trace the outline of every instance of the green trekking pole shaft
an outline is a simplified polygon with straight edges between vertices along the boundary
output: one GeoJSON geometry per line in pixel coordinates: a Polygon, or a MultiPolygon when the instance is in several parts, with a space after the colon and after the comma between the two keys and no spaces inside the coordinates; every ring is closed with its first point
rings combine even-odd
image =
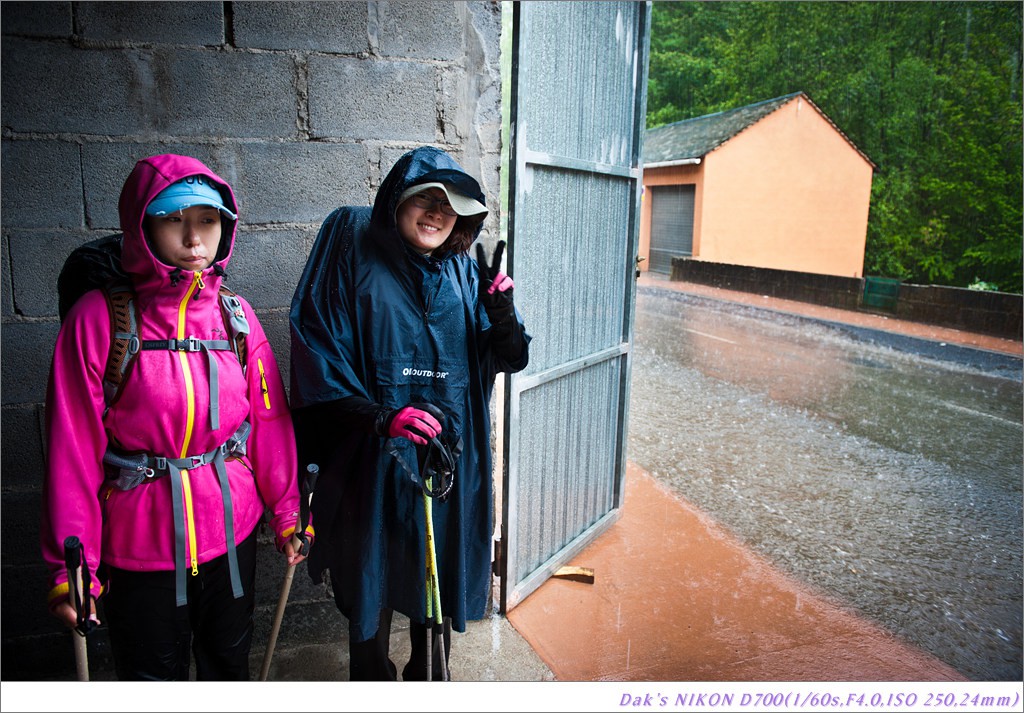
{"type": "Polygon", "coordinates": [[[78,627],[89,618],[88,604],[85,600],[82,571],[83,561],[83,547],[78,537],[68,536],[64,542],[65,565],[67,570],[69,593],[69,600],[75,608],[78,625],[72,631],[76,668],[76,676],[78,681],[89,681],[89,674],[86,636],[78,627]]]}
{"type": "MultiPolygon", "coordinates": [[[[424,493],[423,497],[425,512],[426,568],[427,613],[426,620],[430,628],[427,646],[427,680],[432,682],[433,654],[437,633],[437,626],[441,625],[440,654],[442,681],[449,681],[444,640],[444,619],[442,613],[432,513],[432,500],[424,493]]],[[[431,482],[428,478],[428,487],[431,482]]]]}

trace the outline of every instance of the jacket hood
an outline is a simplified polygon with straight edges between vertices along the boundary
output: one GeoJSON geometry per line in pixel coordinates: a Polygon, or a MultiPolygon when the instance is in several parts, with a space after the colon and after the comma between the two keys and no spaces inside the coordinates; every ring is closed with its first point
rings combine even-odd
{"type": "MultiPolygon", "coordinates": [[[[146,208],[162,190],[180,179],[195,175],[204,176],[219,189],[226,207],[235,213],[239,211],[230,185],[199,160],[191,157],[172,154],[162,154],[139,160],[123,185],[119,201],[120,226],[124,237],[122,245],[122,266],[139,289],[153,283],[158,289],[171,273],[182,272],[161,262],[153,252],[146,238],[143,226],[146,208]]],[[[222,215],[222,235],[216,258],[203,272],[204,276],[211,272],[219,276],[223,275],[233,251],[237,222],[222,215]]]]}
{"type": "MultiPolygon", "coordinates": [[[[486,200],[477,180],[470,175],[446,152],[435,147],[419,147],[404,154],[394,165],[380,186],[373,207],[371,222],[376,229],[399,240],[395,215],[398,207],[398,199],[405,190],[413,185],[430,182],[441,182],[453,186],[456,190],[486,206],[486,200]]],[[[479,235],[486,213],[473,216],[459,216],[453,230],[468,230],[475,239],[479,235]]]]}

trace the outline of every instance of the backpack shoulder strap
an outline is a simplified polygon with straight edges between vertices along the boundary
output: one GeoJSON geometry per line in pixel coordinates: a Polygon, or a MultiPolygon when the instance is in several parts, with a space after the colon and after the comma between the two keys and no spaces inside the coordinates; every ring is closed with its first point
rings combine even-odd
{"type": "MultiPolygon", "coordinates": [[[[127,374],[138,355],[141,345],[138,335],[138,315],[136,307],[134,290],[129,283],[117,282],[103,288],[107,301],[111,322],[111,345],[104,374],[103,384],[106,407],[110,408],[120,397],[127,374]]],[[[247,350],[246,339],[249,327],[245,312],[236,294],[222,285],[220,291],[220,303],[222,315],[232,348],[245,372],[247,363],[247,350]]]]}
{"type": "Polygon", "coordinates": [[[246,372],[247,362],[247,351],[246,338],[249,332],[249,324],[243,307],[236,293],[221,284],[219,292],[222,317],[234,352],[240,363],[244,374],[246,372]]]}
{"type": "Polygon", "coordinates": [[[107,299],[111,323],[111,333],[112,341],[105,370],[103,383],[105,400],[107,408],[114,404],[120,396],[125,376],[138,354],[140,347],[138,336],[138,326],[134,292],[130,284],[118,282],[102,288],[107,299]]]}

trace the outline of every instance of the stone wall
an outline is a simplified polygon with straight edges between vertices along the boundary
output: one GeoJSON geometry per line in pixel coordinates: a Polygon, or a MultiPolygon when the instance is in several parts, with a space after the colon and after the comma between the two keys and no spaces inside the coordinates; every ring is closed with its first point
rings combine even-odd
{"type": "Polygon", "coordinates": [[[928,285],[899,284],[893,309],[883,309],[863,304],[865,278],[853,278],[707,262],[688,258],[673,258],[670,279],[806,302],[836,308],[879,312],[903,319],[1017,340],[1022,339],[1022,313],[1024,309],[1024,298],[1017,294],[928,285]]]}
{"type": "MultiPolygon", "coordinates": [[[[43,466],[43,405],[48,369],[58,328],[56,279],[65,257],[76,245],[118,230],[117,202],[121,185],[137,159],[157,153],[185,153],[201,159],[234,186],[241,220],[229,285],[253,302],[288,380],[288,305],[321,221],[339,204],[369,204],[389,167],[408,149],[427,144],[449,149],[482,182],[491,210],[482,239],[497,240],[500,145],[500,4],[496,2],[2,2],[2,35],[2,286],[0,292],[2,327],[2,678],[28,680],[75,677],[69,634],[45,611],[46,577],[39,553],[38,530],[43,466]]],[[[312,586],[303,568],[297,575],[278,647],[323,639],[341,641],[344,627],[325,586],[312,586]]],[[[261,540],[255,652],[265,643],[284,568],[267,537],[261,540]]],[[[109,671],[109,652],[102,630],[90,637],[92,667],[109,671]]]]}

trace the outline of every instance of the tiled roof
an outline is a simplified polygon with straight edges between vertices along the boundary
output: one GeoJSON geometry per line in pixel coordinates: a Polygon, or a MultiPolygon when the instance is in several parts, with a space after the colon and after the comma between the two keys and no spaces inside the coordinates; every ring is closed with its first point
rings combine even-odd
{"type": "Polygon", "coordinates": [[[798,97],[805,99],[874,167],[874,164],[802,91],[730,110],[681,121],[647,130],[644,138],[643,159],[645,164],[652,164],[689,159],[700,159],[764,117],[798,97]]]}

